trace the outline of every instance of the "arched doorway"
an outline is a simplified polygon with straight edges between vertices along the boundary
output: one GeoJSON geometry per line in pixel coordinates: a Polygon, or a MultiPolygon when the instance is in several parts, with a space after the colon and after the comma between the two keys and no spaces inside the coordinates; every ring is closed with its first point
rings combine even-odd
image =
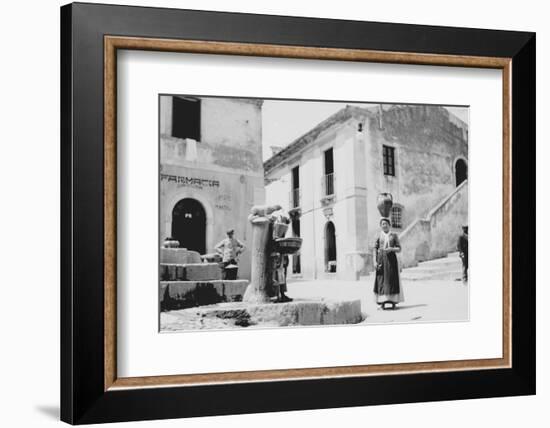
{"type": "Polygon", "coordinates": [[[455,164],[455,175],[456,185],[457,187],[463,182],[467,179],[467,165],[464,159],[458,159],[455,164]]]}
{"type": "Polygon", "coordinates": [[[176,203],[172,211],[172,224],[171,233],[172,237],[179,241],[181,247],[198,252],[203,255],[206,251],[206,214],[204,208],[201,203],[194,199],[189,198],[185,198],[176,203]]]}
{"type": "Polygon", "coordinates": [[[337,255],[336,248],[336,244],[335,227],[332,221],[326,222],[325,231],[325,266],[327,272],[336,272],[336,261],[337,255]]]}

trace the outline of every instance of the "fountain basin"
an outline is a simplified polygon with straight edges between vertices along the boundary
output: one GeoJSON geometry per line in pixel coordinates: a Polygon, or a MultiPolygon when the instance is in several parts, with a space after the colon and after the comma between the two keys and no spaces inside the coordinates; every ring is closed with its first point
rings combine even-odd
{"type": "Polygon", "coordinates": [[[289,237],[287,238],[280,238],[275,240],[276,251],[282,254],[293,254],[297,253],[300,249],[302,244],[302,239],[297,237],[289,237]]]}

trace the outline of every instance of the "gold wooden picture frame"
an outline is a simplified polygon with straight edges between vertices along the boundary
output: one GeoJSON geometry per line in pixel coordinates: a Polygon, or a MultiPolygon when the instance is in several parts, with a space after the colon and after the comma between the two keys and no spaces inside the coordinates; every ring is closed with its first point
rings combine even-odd
{"type": "Polygon", "coordinates": [[[104,40],[105,52],[105,205],[105,363],[105,389],[170,385],[185,385],[316,378],[416,373],[437,371],[507,368],[511,365],[511,289],[511,235],[510,231],[511,203],[510,125],[511,121],[510,97],[511,77],[511,58],[424,54],[360,50],[236,43],[106,36],[104,40]],[[399,364],[388,364],[240,372],[123,378],[116,377],[116,173],[116,72],[117,54],[118,49],[222,55],[264,56],[268,57],[407,64],[487,68],[502,69],[503,121],[503,253],[503,341],[502,358],[399,364]]]}

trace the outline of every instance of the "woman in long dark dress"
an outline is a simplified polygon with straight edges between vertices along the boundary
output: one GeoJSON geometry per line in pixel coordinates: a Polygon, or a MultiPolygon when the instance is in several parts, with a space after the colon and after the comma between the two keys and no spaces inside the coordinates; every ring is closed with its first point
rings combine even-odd
{"type": "Polygon", "coordinates": [[[381,232],[375,242],[374,251],[375,249],[376,270],[374,290],[376,301],[383,309],[386,309],[386,304],[390,304],[392,309],[395,309],[396,304],[404,301],[404,298],[400,282],[399,273],[399,268],[396,253],[400,252],[401,248],[397,234],[390,231],[390,219],[383,217],[380,221],[381,232]]]}

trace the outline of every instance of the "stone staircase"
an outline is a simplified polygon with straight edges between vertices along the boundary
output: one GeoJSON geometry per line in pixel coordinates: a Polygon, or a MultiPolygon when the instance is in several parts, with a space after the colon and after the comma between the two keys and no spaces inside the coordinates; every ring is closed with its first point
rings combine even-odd
{"type": "Polygon", "coordinates": [[[460,280],[462,277],[462,262],[459,256],[458,252],[453,252],[444,257],[423,262],[418,263],[417,267],[406,268],[401,271],[401,280],[415,281],[438,280],[460,280]]]}
{"type": "Polygon", "coordinates": [[[468,181],[466,180],[432,208],[425,217],[418,218],[409,225],[399,236],[402,249],[400,255],[402,266],[406,268],[415,266],[419,263],[430,260],[435,260],[455,251],[458,237],[461,232],[461,226],[468,223],[468,181]]]}

